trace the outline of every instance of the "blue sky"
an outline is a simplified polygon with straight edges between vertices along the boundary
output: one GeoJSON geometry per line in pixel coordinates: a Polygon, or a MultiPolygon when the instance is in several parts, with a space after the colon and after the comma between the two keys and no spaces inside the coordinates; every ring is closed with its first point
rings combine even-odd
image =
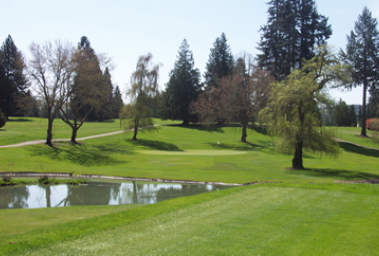
{"type": "MultiPolygon", "coordinates": [[[[89,1],[57,0],[12,0],[5,3],[1,9],[0,18],[0,43],[10,34],[18,48],[28,57],[28,47],[31,42],[42,43],[46,41],[63,40],[76,45],[84,34],[88,37],[93,47],[97,53],[106,53],[112,58],[115,67],[112,72],[112,81],[125,92],[139,56],[151,52],[154,57],[154,62],[163,64],[160,71],[160,89],[164,89],[168,78],[168,74],[173,67],[180,44],[186,38],[194,55],[195,65],[203,75],[210,51],[216,38],[225,33],[233,54],[238,56],[245,52],[257,55],[257,43],[260,39],[259,28],[267,22],[267,9],[266,0],[190,0],[157,0],[121,1],[111,0],[105,1],[93,0],[89,1]]],[[[354,28],[354,24],[365,5],[371,10],[375,18],[379,19],[379,0],[316,0],[319,13],[328,17],[333,29],[333,34],[328,43],[338,49],[346,46],[346,36],[354,28]]],[[[362,90],[360,86],[351,92],[330,91],[331,96],[335,98],[341,98],[349,104],[362,104],[362,90]]]]}

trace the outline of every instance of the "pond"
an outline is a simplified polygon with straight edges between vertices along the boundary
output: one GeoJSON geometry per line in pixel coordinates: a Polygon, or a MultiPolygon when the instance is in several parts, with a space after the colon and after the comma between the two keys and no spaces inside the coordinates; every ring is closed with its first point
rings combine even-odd
{"type": "Polygon", "coordinates": [[[181,184],[149,182],[132,182],[113,183],[107,182],[89,182],[88,184],[75,186],[63,184],[57,185],[32,185],[8,187],[4,187],[0,188],[0,209],[27,208],[60,207],[78,205],[109,205],[132,204],[153,204],[161,201],[179,197],[198,194],[206,192],[225,189],[232,186],[216,185],[181,184]]]}

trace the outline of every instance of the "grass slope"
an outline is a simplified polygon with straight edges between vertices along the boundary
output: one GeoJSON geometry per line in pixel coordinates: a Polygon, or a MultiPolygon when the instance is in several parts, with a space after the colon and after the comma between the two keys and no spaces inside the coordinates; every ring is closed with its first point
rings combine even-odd
{"type": "Polygon", "coordinates": [[[68,223],[19,235],[0,238],[0,245],[4,254],[52,255],[179,255],[343,255],[378,255],[379,241],[378,229],[379,223],[379,188],[374,185],[350,185],[342,184],[320,185],[268,184],[236,188],[167,201],[105,216],[68,223]]]}
{"type": "MultiPolygon", "coordinates": [[[[0,145],[7,145],[30,141],[46,139],[47,123],[47,119],[43,118],[23,118],[11,117],[4,127],[0,128],[0,145]]],[[[106,120],[103,122],[85,122],[78,132],[78,138],[83,137],[100,134],[118,131],[122,130],[118,119],[113,119],[111,120],[106,120]]],[[[53,125],[53,139],[71,139],[71,128],[60,119],[55,119],[53,125]]],[[[156,124],[166,124],[179,123],[166,120],[154,119],[156,124]]]]}
{"type": "Polygon", "coordinates": [[[0,210],[0,237],[24,233],[29,231],[48,227],[55,224],[59,224],[104,215],[136,208],[142,205],[127,205],[109,206],[103,205],[105,206],[79,206],[33,209],[14,209],[0,210]]]}
{"type": "Polygon", "coordinates": [[[56,149],[43,145],[37,145],[20,148],[14,148],[0,149],[0,171],[71,172],[75,174],[99,174],[132,177],[157,178],[189,180],[231,182],[242,183],[258,181],[307,182],[332,182],[336,180],[346,180],[378,178],[379,174],[377,167],[379,160],[379,151],[349,145],[345,146],[338,158],[318,157],[311,154],[305,154],[304,164],[309,170],[299,171],[284,169],[291,165],[292,155],[280,154],[275,152],[272,148],[272,139],[259,129],[248,129],[248,136],[249,144],[239,142],[240,136],[240,128],[221,128],[209,131],[202,128],[195,127],[187,128],[171,126],[162,126],[157,133],[139,133],[140,141],[129,141],[132,136],[131,132],[84,141],[84,145],[72,145],[68,143],[56,144],[56,149]]]}
{"type": "Polygon", "coordinates": [[[338,133],[338,137],[342,140],[343,140],[368,147],[379,149],[379,146],[378,141],[375,137],[376,133],[373,131],[367,130],[367,133],[368,137],[360,137],[361,128],[357,127],[338,127],[337,129],[338,133]]]}

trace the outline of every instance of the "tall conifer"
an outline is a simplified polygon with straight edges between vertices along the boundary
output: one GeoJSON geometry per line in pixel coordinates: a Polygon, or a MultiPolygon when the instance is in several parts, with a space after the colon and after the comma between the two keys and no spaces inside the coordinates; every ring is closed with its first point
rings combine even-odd
{"type": "Polygon", "coordinates": [[[268,2],[268,16],[267,24],[261,27],[261,39],[258,45],[258,49],[262,52],[258,56],[259,67],[267,68],[275,78],[280,81],[284,79],[295,68],[301,68],[302,59],[308,60],[315,56],[315,46],[320,45],[325,43],[332,33],[331,26],[327,24],[328,19],[322,15],[318,14],[315,2],[314,0],[272,0],[268,2]]]}
{"type": "Polygon", "coordinates": [[[223,32],[220,37],[215,40],[214,46],[211,50],[209,57],[208,63],[206,65],[206,71],[204,76],[205,78],[205,82],[208,87],[217,87],[217,83],[221,78],[229,76],[233,74],[234,62],[230,47],[227,43],[226,35],[223,32]]]}
{"type": "Polygon", "coordinates": [[[368,88],[372,91],[379,86],[379,33],[377,29],[377,20],[373,18],[371,12],[365,7],[361,16],[359,15],[358,20],[355,24],[355,28],[347,38],[346,52],[341,51],[341,55],[345,61],[353,67],[353,72],[352,74],[354,82],[350,87],[355,87],[363,85],[362,114],[361,136],[367,136],[366,131],[366,95],[368,88]]]}
{"type": "Polygon", "coordinates": [[[190,120],[190,114],[188,109],[191,102],[196,100],[201,88],[199,80],[200,80],[200,74],[198,69],[194,68],[193,53],[189,50],[189,46],[186,39],[184,39],[179,49],[177,59],[175,62],[174,69],[170,73],[170,79],[167,85],[165,96],[166,107],[167,111],[167,117],[171,119],[179,119],[183,120],[183,124],[188,124],[190,120]]]}
{"type": "Polygon", "coordinates": [[[17,112],[17,98],[23,96],[26,92],[28,85],[24,72],[25,65],[22,53],[19,51],[13,41],[12,37],[9,35],[3,44],[0,50],[0,107],[3,111],[7,118],[12,115],[15,115],[17,112]]]}

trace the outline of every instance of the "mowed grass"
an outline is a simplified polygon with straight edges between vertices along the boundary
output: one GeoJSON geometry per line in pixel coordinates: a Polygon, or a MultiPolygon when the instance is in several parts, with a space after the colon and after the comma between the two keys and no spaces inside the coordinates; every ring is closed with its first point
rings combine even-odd
{"type": "MultiPolygon", "coordinates": [[[[0,171],[64,172],[78,174],[96,174],[135,177],[242,183],[255,181],[262,182],[285,182],[277,184],[262,184],[235,188],[183,198],[179,198],[141,207],[127,206],[94,206],[40,209],[0,210],[0,254],[65,255],[236,255],[378,255],[379,189],[378,185],[354,184],[333,184],[334,180],[350,180],[379,178],[379,151],[342,143],[339,158],[319,157],[311,153],[306,153],[303,160],[307,170],[297,171],[284,168],[291,166],[292,154],[283,154],[275,152],[272,139],[263,128],[248,129],[248,143],[240,143],[241,128],[216,128],[208,129],[198,126],[162,126],[154,133],[139,131],[139,141],[131,141],[132,132],[83,141],[83,145],[72,145],[68,143],[55,143],[55,149],[42,144],[18,148],[0,148],[0,171]]],[[[94,128],[90,133],[99,134],[99,129],[94,128]]],[[[8,131],[0,131],[0,135],[8,131]]]]}
{"type": "Polygon", "coordinates": [[[321,185],[311,184],[306,185],[286,184],[264,184],[236,188],[166,201],[99,217],[71,222],[29,232],[24,234],[0,238],[0,245],[2,254],[29,255],[379,255],[379,187],[374,185],[340,184],[321,185]]]}
{"type": "Polygon", "coordinates": [[[0,149],[1,158],[0,167],[1,171],[64,172],[78,174],[98,174],[116,176],[186,180],[243,183],[258,181],[287,182],[314,182],[329,183],[335,180],[350,180],[378,178],[379,151],[372,150],[350,145],[345,145],[338,158],[320,157],[310,153],[305,154],[304,163],[307,170],[299,171],[288,169],[291,165],[292,154],[282,154],[275,152],[272,146],[272,138],[266,134],[264,129],[257,128],[248,130],[248,138],[249,144],[239,142],[242,128],[219,128],[210,130],[200,127],[161,126],[156,133],[139,132],[139,141],[131,141],[132,133],[128,132],[116,135],[83,141],[84,145],[72,145],[68,143],[55,143],[55,148],[42,145],[38,145],[16,148],[0,149]]]}
{"type": "Polygon", "coordinates": [[[33,230],[44,228],[56,224],[60,224],[73,221],[105,215],[117,212],[119,212],[139,207],[142,205],[122,205],[110,206],[105,205],[101,206],[80,206],[62,207],[35,209],[12,209],[0,210],[0,237],[24,233],[33,230]]]}
{"type": "MultiPolygon", "coordinates": [[[[0,129],[0,145],[9,145],[29,141],[42,140],[46,139],[48,119],[42,118],[29,118],[10,117],[10,121],[7,121],[6,125],[0,129]]],[[[78,138],[83,137],[100,134],[118,131],[123,129],[118,119],[112,119],[101,122],[85,122],[78,132],[78,138]]],[[[71,139],[71,128],[60,119],[55,119],[53,125],[53,139],[71,139]]],[[[166,124],[179,123],[166,120],[154,119],[156,124],[166,124]]]]}
{"type": "Polygon", "coordinates": [[[361,137],[360,135],[361,131],[361,127],[337,127],[339,128],[335,128],[338,132],[338,138],[342,140],[343,140],[368,147],[379,149],[379,137],[376,138],[376,136],[379,136],[379,133],[377,133],[373,131],[367,130],[367,136],[369,137],[361,137]]]}

